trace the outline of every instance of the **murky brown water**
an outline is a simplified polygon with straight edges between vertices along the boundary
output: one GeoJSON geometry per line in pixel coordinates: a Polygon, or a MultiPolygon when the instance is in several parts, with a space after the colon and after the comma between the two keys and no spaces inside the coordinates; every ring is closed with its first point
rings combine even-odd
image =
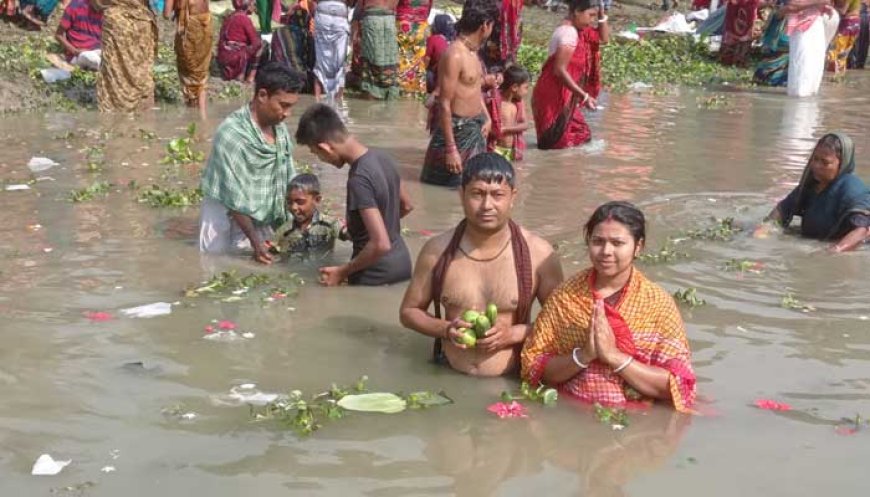
{"type": "MultiPolygon", "coordinates": [[[[25,164],[32,155],[45,155],[62,163],[26,192],[0,192],[0,339],[0,496],[49,495],[51,489],[93,482],[84,495],[532,495],[759,495],[864,494],[869,432],[840,437],[833,429],[840,417],[870,413],[870,278],[870,251],[834,257],[819,253],[823,244],[783,235],[760,241],[742,236],[730,242],[685,242],[691,258],[644,269],[669,290],[694,286],[709,305],[684,312],[706,409],[718,415],[686,418],[662,408],[631,416],[631,426],[620,432],[598,423],[588,408],[564,401],[555,409],[532,408],[529,420],[497,420],[484,410],[513,380],[473,380],[427,363],[430,341],[399,326],[396,311],[404,288],[326,289],[307,284],[297,299],[263,306],[258,300],[178,306],[166,317],[90,322],[82,314],[179,299],[181,288],[204,279],[212,263],[202,263],[189,232],[197,211],[156,210],[138,203],[121,187],[104,199],[78,204],[66,202],[67,193],[100,177],[116,183],[161,181],[162,146],[193,118],[177,109],[138,119],[105,120],[93,114],[8,117],[0,122],[0,177],[10,184],[29,176],[25,164]],[[270,424],[251,423],[248,408],[216,406],[211,398],[249,381],[265,391],[317,390],[367,373],[374,388],[388,390],[444,389],[457,401],[453,406],[392,416],[353,415],[303,440],[270,424]],[[97,137],[53,138],[84,127],[110,131],[106,170],[98,176],[84,171],[84,149],[97,137]],[[257,336],[241,344],[203,341],[202,329],[213,319],[230,319],[257,336]],[[43,452],[74,462],[57,477],[31,477],[31,464],[43,452]],[[762,274],[724,272],[720,267],[731,258],[748,258],[764,264],[762,274]],[[793,404],[794,412],[778,414],[749,407],[756,398],[773,398],[793,404]],[[786,290],[819,310],[807,314],[779,307],[786,290]],[[160,412],[178,404],[199,416],[185,423],[160,412]],[[137,128],[155,131],[164,140],[144,149],[137,128]],[[140,360],[153,371],[129,371],[121,365],[140,360]]],[[[827,87],[821,100],[795,101],[773,93],[728,93],[729,108],[700,109],[696,100],[707,93],[686,91],[670,96],[632,95],[604,99],[605,110],[591,118],[595,138],[604,140],[602,153],[531,151],[523,165],[516,219],[562,246],[566,274],[581,269],[585,264],[578,228],[599,202],[619,197],[641,204],[650,218],[651,247],[681,230],[707,224],[710,216],[757,220],[796,182],[815,137],[829,129],[844,129],[856,139],[859,157],[868,157],[870,74],[851,74],[848,86],[827,87]]],[[[386,105],[351,101],[348,110],[355,131],[369,144],[386,148],[398,158],[418,208],[405,224],[412,232],[447,229],[461,217],[455,192],[421,186],[416,180],[426,144],[424,113],[415,101],[386,105]]],[[[344,171],[320,168],[328,194],[341,212],[344,171]]],[[[233,107],[213,107],[206,137],[233,107]]],[[[408,241],[415,253],[425,238],[416,233],[408,241]]],[[[859,159],[859,174],[870,179],[870,165],[859,159]]],[[[220,263],[251,271],[246,260],[220,263]]],[[[181,169],[176,176],[186,182],[196,170],[181,169]]],[[[312,281],[312,265],[295,269],[312,281]]],[[[343,246],[334,257],[347,258],[350,249],[343,246]]]]}

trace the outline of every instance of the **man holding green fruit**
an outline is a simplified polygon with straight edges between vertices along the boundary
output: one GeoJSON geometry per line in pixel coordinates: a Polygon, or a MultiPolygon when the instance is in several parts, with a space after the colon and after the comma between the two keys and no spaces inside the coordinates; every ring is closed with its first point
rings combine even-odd
{"type": "Polygon", "coordinates": [[[483,153],[469,160],[463,170],[459,192],[465,216],[456,228],[430,239],[420,252],[411,282],[405,294],[400,311],[400,319],[404,326],[435,339],[435,360],[448,362],[452,368],[469,375],[494,376],[515,372],[519,363],[519,352],[531,329],[531,308],[535,298],[542,304],[563,279],[559,258],[547,241],[520,227],[510,219],[516,193],[514,168],[505,158],[493,153],[483,153]],[[434,314],[428,312],[429,306],[434,302],[434,314]]]}

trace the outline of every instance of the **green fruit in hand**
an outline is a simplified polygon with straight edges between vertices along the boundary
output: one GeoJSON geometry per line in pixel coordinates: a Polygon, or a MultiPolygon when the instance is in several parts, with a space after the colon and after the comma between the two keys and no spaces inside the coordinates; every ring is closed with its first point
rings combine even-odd
{"type": "Polygon", "coordinates": [[[472,310],[466,310],[462,315],[462,320],[471,325],[473,325],[481,314],[479,312],[472,310]]]}
{"type": "Polygon", "coordinates": [[[496,322],[498,314],[498,310],[497,306],[493,303],[489,303],[486,308],[486,316],[489,320],[492,325],[496,322]]]}
{"type": "Polygon", "coordinates": [[[472,329],[461,328],[457,331],[460,333],[460,336],[457,340],[457,344],[464,345],[469,348],[474,348],[476,344],[477,339],[475,333],[472,329]]]}
{"type": "Polygon", "coordinates": [[[492,325],[489,319],[484,315],[479,315],[477,319],[474,323],[474,330],[476,333],[477,338],[483,338],[488,330],[491,329],[492,325]]]}

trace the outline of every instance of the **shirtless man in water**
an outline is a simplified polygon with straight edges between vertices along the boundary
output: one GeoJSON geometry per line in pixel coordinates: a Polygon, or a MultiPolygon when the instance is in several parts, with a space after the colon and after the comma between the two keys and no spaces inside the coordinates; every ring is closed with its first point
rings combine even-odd
{"type": "Polygon", "coordinates": [[[511,212],[516,193],[514,169],[508,161],[495,153],[482,153],[466,162],[461,178],[460,196],[466,218],[456,228],[433,238],[426,243],[419,254],[414,273],[401,305],[400,318],[404,326],[436,339],[436,354],[442,351],[452,368],[470,375],[497,376],[517,370],[521,347],[532,328],[531,309],[535,297],[542,304],[563,279],[561,264],[551,245],[545,240],[511,222],[511,212]],[[475,347],[470,349],[458,344],[459,328],[471,326],[460,319],[465,309],[483,311],[489,303],[495,303],[499,310],[498,318],[484,338],[478,339],[475,347]],[[427,311],[434,300],[435,315],[427,311]],[[441,304],[446,312],[441,314],[441,304]]]}
{"type": "Polygon", "coordinates": [[[500,16],[499,3],[492,0],[466,0],[461,18],[457,24],[458,36],[439,61],[437,91],[438,97],[436,103],[437,120],[424,161],[421,180],[426,183],[454,187],[459,186],[464,161],[486,150],[486,140],[491,124],[483,99],[482,90],[484,79],[483,65],[479,55],[480,48],[492,32],[494,24],[500,16]]]}

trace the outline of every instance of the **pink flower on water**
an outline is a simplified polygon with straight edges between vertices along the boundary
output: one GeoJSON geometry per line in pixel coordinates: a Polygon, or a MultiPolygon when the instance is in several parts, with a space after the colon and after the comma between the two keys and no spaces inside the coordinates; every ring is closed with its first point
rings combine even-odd
{"type": "Polygon", "coordinates": [[[206,334],[209,334],[214,332],[215,330],[213,326],[209,325],[206,325],[204,331],[205,329],[206,334]]]}
{"type": "Polygon", "coordinates": [[[429,230],[424,229],[420,229],[422,230],[419,230],[419,234],[423,236],[431,236],[435,233],[434,232],[429,230]]]}
{"type": "Polygon", "coordinates": [[[785,403],[781,403],[773,400],[767,399],[759,399],[754,402],[754,404],[757,408],[765,410],[780,411],[789,411],[793,408],[789,404],[785,403]]]}
{"type": "Polygon", "coordinates": [[[99,322],[108,321],[114,318],[110,313],[104,312],[88,311],[84,313],[85,317],[93,321],[99,322]]]}
{"type": "Polygon", "coordinates": [[[224,330],[232,330],[236,329],[236,325],[234,322],[227,320],[223,320],[218,323],[218,325],[219,329],[224,330]]]}
{"type": "Polygon", "coordinates": [[[510,403],[500,402],[491,405],[487,407],[487,410],[495,414],[500,418],[512,418],[516,417],[523,418],[528,417],[524,406],[516,401],[511,401],[510,403]]]}
{"type": "Polygon", "coordinates": [[[838,426],[834,428],[836,434],[842,436],[848,436],[856,434],[859,430],[854,426],[838,426]]]}
{"type": "Polygon", "coordinates": [[[276,299],[282,299],[287,297],[287,294],[285,293],[280,292],[276,292],[271,295],[271,298],[276,299]]]}

